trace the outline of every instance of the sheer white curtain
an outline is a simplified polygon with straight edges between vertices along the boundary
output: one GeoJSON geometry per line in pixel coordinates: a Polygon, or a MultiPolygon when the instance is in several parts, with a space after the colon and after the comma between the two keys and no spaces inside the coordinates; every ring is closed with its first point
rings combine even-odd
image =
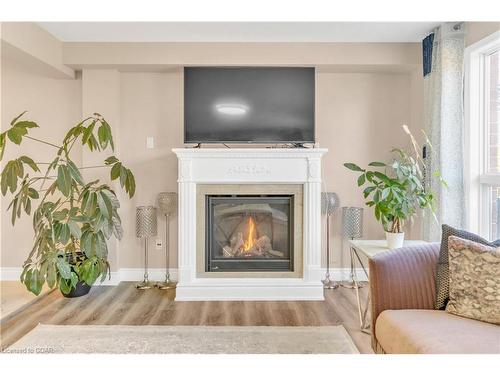
{"type": "Polygon", "coordinates": [[[436,213],[439,223],[430,215],[425,215],[424,222],[424,239],[431,241],[440,241],[440,224],[444,223],[459,228],[463,227],[465,215],[464,208],[463,159],[463,68],[465,44],[464,39],[465,33],[463,24],[446,24],[442,25],[433,31],[432,62],[431,71],[424,78],[424,126],[432,144],[432,151],[428,146],[426,162],[428,173],[428,185],[436,196],[436,213]],[[448,186],[443,186],[438,179],[431,175],[431,171],[440,171],[442,177],[446,182],[448,186]]]}

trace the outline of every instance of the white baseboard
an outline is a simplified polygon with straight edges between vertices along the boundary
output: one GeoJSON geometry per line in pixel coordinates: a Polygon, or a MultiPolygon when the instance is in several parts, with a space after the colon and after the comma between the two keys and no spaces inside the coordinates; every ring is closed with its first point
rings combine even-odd
{"type": "MultiPolygon", "coordinates": [[[[117,285],[122,281],[138,281],[143,280],[144,270],[139,268],[123,268],[111,272],[110,278],[105,280],[101,285],[117,285]]],[[[0,267],[0,281],[18,281],[22,272],[22,267],[0,267]]],[[[330,268],[330,276],[332,280],[338,281],[350,279],[350,268],[330,268]]],[[[165,275],[165,269],[158,268],[148,269],[149,279],[153,281],[160,281],[164,279],[165,275]]],[[[355,269],[357,277],[359,281],[368,281],[366,276],[361,268],[355,269]]],[[[318,270],[317,278],[320,280],[324,278],[326,272],[326,268],[318,270]]],[[[178,269],[170,269],[171,278],[174,280],[178,279],[178,269]]]]}
{"type": "Polygon", "coordinates": [[[18,281],[22,272],[22,267],[1,267],[0,270],[0,280],[3,281],[18,281]]]}
{"type": "MultiPolygon", "coordinates": [[[[139,281],[143,279],[144,275],[144,269],[136,268],[121,268],[119,271],[120,281],[139,281]]],[[[163,281],[165,278],[165,268],[154,268],[148,270],[148,274],[149,280],[154,281],[163,281]]],[[[170,269],[170,276],[173,281],[178,279],[178,269],[170,269]]]]}

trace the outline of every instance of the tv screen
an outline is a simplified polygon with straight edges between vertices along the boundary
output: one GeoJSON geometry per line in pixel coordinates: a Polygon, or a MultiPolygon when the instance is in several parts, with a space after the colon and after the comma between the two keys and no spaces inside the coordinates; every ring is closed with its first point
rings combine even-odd
{"type": "Polygon", "coordinates": [[[187,67],[184,70],[184,111],[185,143],[313,143],[315,139],[314,125],[315,81],[315,68],[276,67],[187,67]]]}

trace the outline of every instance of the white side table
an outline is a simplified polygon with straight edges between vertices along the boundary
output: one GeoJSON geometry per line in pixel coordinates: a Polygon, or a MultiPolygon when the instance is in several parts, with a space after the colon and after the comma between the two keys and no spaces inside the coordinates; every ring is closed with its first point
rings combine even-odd
{"type": "MultiPolygon", "coordinates": [[[[393,251],[388,249],[386,240],[349,240],[351,268],[351,275],[353,286],[356,291],[356,294],[360,324],[360,328],[362,332],[369,333],[370,324],[366,322],[366,317],[370,301],[370,293],[368,292],[364,308],[362,306],[359,291],[360,285],[355,270],[356,261],[362,268],[369,282],[369,276],[367,266],[363,262],[361,255],[368,259],[373,257],[378,254],[388,251],[393,251]]],[[[404,241],[404,247],[425,244],[425,241],[415,240],[404,241]]]]}

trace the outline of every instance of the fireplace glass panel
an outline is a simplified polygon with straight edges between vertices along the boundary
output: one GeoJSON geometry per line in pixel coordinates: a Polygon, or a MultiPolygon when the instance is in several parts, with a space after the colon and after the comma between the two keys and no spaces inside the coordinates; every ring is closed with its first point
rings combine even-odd
{"type": "Polygon", "coordinates": [[[212,272],[283,271],[293,271],[293,242],[292,238],[293,218],[293,196],[283,195],[276,196],[266,195],[252,196],[248,195],[242,196],[206,196],[207,223],[206,238],[206,271],[212,272]]]}

